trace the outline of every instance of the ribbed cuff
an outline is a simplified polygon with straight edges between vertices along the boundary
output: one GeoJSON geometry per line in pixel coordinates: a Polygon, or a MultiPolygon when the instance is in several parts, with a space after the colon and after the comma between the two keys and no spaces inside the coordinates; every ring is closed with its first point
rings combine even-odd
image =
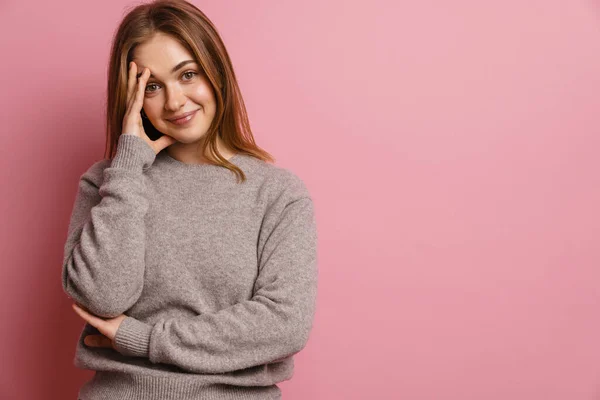
{"type": "Polygon", "coordinates": [[[156,154],[152,148],[146,143],[144,139],[132,134],[121,134],[118,141],[116,154],[111,163],[111,168],[121,168],[133,171],[140,172],[150,167],[156,158],[156,154]]]}
{"type": "Polygon", "coordinates": [[[114,343],[117,350],[122,354],[127,356],[142,357],[149,357],[149,347],[150,335],[153,327],[132,317],[127,316],[121,323],[116,333],[114,343]]]}

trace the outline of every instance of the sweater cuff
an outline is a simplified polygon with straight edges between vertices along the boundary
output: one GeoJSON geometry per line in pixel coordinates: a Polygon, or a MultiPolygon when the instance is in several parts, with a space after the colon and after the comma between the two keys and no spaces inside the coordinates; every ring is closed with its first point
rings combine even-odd
{"type": "Polygon", "coordinates": [[[121,323],[115,335],[114,345],[117,351],[123,355],[137,357],[149,357],[149,344],[152,326],[136,319],[132,317],[127,316],[121,323]]]}
{"type": "Polygon", "coordinates": [[[111,163],[111,168],[121,168],[133,171],[140,172],[150,167],[155,160],[156,154],[152,148],[146,143],[144,139],[132,134],[121,134],[118,140],[116,154],[111,163]]]}

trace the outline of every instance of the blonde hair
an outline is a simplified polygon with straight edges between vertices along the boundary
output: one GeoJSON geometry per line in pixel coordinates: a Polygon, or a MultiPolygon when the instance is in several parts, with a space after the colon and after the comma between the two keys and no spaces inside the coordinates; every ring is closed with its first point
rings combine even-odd
{"type": "MultiPolygon", "coordinates": [[[[203,144],[202,150],[211,164],[223,166],[233,171],[242,182],[246,179],[242,169],[227,161],[218,151],[216,144],[218,135],[223,143],[237,153],[246,154],[264,161],[274,162],[274,157],[258,146],[255,142],[250,126],[245,106],[230,58],[224,44],[215,27],[205,14],[192,4],[183,0],[155,0],[149,3],[139,5],[129,11],[122,20],[113,38],[109,62],[106,113],[107,119],[105,157],[112,159],[115,155],[119,137],[122,133],[122,125],[126,110],[128,69],[135,47],[151,38],[154,34],[161,33],[169,35],[183,45],[194,57],[203,70],[215,93],[216,112],[203,144]]],[[[147,119],[143,119],[145,132],[153,139],[162,135],[147,119]]]]}

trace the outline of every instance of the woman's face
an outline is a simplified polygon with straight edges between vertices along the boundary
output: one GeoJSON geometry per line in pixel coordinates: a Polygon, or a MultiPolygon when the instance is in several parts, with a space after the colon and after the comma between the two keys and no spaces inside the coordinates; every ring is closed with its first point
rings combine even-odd
{"type": "Polygon", "coordinates": [[[149,68],[151,75],[146,84],[143,106],[143,110],[154,127],[164,134],[172,137],[178,141],[184,143],[196,142],[204,136],[210,126],[216,111],[214,92],[209,82],[203,73],[200,65],[195,62],[192,54],[177,41],[168,35],[159,33],[146,42],[137,46],[133,54],[133,60],[137,66],[137,72],[140,76],[144,68],[149,68]],[[194,116],[187,123],[179,125],[169,120],[172,118],[195,110],[194,116]]]}

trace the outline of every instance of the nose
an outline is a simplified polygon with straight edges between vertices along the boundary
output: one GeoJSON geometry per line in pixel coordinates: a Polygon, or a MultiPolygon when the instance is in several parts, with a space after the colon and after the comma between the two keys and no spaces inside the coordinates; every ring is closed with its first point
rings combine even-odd
{"type": "Polygon", "coordinates": [[[165,104],[165,111],[176,112],[184,106],[186,100],[183,91],[180,87],[177,86],[167,89],[167,96],[165,104]]]}

